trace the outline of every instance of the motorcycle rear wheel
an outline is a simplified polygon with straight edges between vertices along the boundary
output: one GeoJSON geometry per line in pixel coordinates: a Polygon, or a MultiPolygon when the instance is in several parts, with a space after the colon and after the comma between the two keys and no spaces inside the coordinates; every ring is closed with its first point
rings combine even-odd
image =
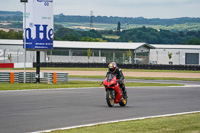
{"type": "MultiPolygon", "coordinates": [[[[126,96],[128,95],[124,94],[123,93],[123,98],[119,103],[120,106],[126,106],[127,102],[127,97],[126,96]]],[[[127,93],[126,91],[125,93],[127,93]]]]}
{"type": "Polygon", "coordinates": [[[114,105],[114,99],[112,97],[112,90],[107,90],[106,93],[106,98],[107,104],[109,107],[113,107],[114,105]]]}

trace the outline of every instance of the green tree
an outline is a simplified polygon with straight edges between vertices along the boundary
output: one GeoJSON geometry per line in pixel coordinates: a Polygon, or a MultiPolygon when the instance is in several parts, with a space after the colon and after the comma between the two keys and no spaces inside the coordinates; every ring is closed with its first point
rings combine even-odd
{"type": "Polygon", "coordinates": [[[168,56],[171,61],[172,58],[172,53],[168,53],[168,56]]]}
{"type": "Polygon", "coordinates": [[[126,30],[124,30],[122,31],[120,36],[119,41],[126,42],[130,41],[137,42],[146,42],[152,44],[184,44],[186,41],[187,43],[186,44],[200,44],[197,42],[199,41],[194,39],[200,39],[200,31],[190,31],[185,33],[183,32],[172,32],[168,30],[164,30],[160,29],[161,30],[156,30],[152,28],[148,28],[144,26],[143,27],[126,30]],[[188,42],[187,41],[191,40],[192,41],[188,42]]]}
{"type": "Polygon", "coordinates": [[[194,39],[191,39],[184,44],[195,45],[200,45],[200,39],[192,38],[194,39]]]}
{"type": "Polygon", "coordinates": [[[90,59],[90,58],[92,54],[92,53],[91,49],[88,49],[87,52],[88,59],[90,59]]]}
{"type": "Polygon", "coordinates": [[[8,54],[8,59],[11,63],[12,59],[12,55],[10,54],[8,54]]]}
{"type": "Polygon", "coordinates": [[[65,36],[61,39],[63,40],[70,41],[79,41],[80,39],[74,34],[70,34],[65,36]]]}
{"type": "Polygon", "coordinates": [[[133,55],[132,54],[131,50],[129,50],[126,52],[127,58],[129,58],[133,55]]]}
{"type": "Polygon", "coordinates": [[[0,39],[22,39],[23,38],[22,34],[23,36],[23,32],[21,31],[17,32],[13,30],[10,30],[7,32],[0,30],[0,39]]]}
{"type": "Polygon", "coordinates": [[[80,41],[93,42],[106,42],[106,40],[101,39],[103,38],[98,38],[86,37],[82,37],[80,41]]]}

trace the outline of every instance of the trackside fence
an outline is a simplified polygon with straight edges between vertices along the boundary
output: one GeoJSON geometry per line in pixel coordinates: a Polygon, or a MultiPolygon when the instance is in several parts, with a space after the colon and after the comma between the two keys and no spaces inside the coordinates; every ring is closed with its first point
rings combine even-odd
{"type": "MultiPolygon", "coordinates": [[[[68,81],[68,73],[40,73],[40,83],[49,83],[47,84],[55,83],[53,84],[60,83],[67,83],[68,81]]],[[[0,82],[3,83],[23,83],[24,81],[24,73],[22,72],[0,72],[0,82]]],[[[26,83],[36,83],[36,73],[34,72],[26,72],[26,83]]]]}
{"type": "MultiPolygon", "coordinates": [[[[199,71],[200,69],[200,65],[167,65],[151,64],[119,64],[117,65],[121,68],[130,69],[143,69],[160,70],[190,70],[199,71]]],[[[84,68],[107,68],[108,66],[108,64],[104,63],[59,63],[53,62],[55,63],[41,63],[40,66],[43,67],[54,67],[54,68],[58,67],[62,68],[60,67],[67,67],[84,68]]],[[[36,67],[36,63],[33,63],[33,67],[36,67]]]]}

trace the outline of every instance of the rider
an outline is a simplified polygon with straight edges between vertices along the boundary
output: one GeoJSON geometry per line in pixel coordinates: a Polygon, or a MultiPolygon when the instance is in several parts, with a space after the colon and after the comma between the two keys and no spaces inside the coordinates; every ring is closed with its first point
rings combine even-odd
{"type": "Polygon", "coordinates": [[[107,74],[111,73],[115,75],[118,80],[118,82],[120,85],[120,87],[124,93],[125,94],[126,94],[127,97],[127,93],[124,92],[126,92],[125,86],[124,83],[124,76],[121,69],[116,66],[118,65],[114,62],[111,62],[108,66],[108,71],[106,75],[107,77],[107,74]]]}

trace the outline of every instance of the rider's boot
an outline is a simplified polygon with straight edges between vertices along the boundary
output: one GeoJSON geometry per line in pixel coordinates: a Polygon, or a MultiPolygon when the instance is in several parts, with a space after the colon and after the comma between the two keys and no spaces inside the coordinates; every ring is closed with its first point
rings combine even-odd
{"type": "Polygon", "coordinates": [[[123,95],[124,93],[126,98],[127,97],[128,99],[127,92],[125,86],[122,87],[123,95]]]}

